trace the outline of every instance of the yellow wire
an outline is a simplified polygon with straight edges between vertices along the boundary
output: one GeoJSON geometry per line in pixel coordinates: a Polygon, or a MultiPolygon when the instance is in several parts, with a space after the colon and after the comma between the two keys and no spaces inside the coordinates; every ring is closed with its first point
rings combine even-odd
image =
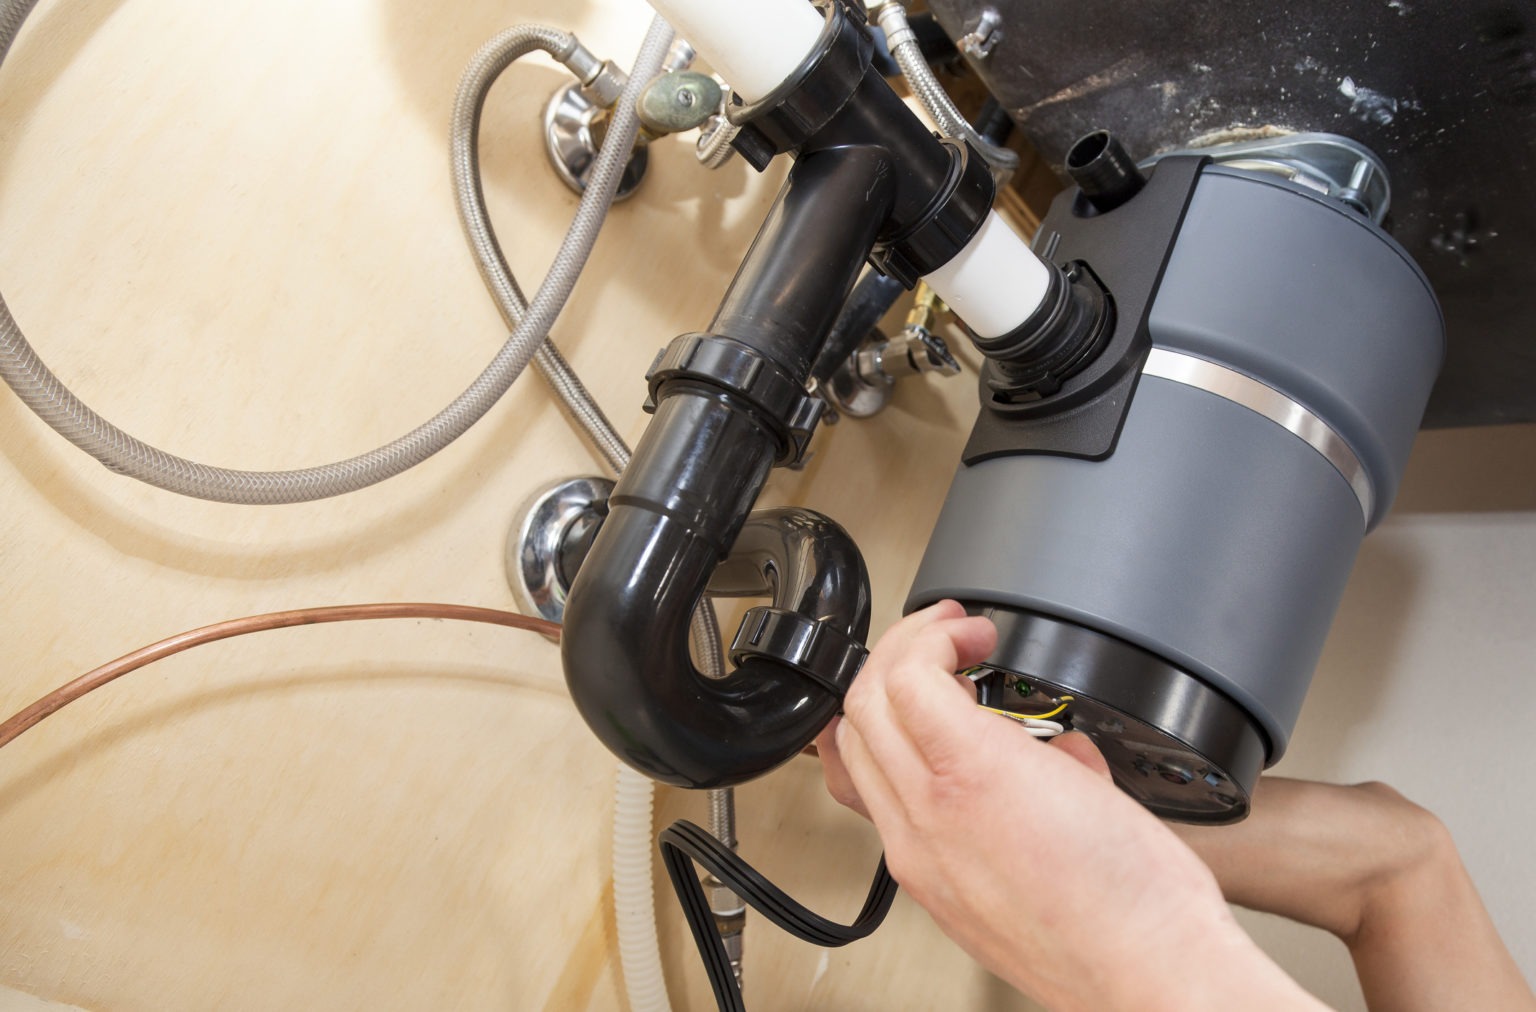
{"type": "Polygon", "coordinates": [[[1022,722],[1027,719],[1024,715],[984,705],[978,704],[979,708],[989,712],[1007,717],[1014,720],[1022,722]]]}
{"type": "MultiPolygon", "coordinates": [[[[1038,719],[1050,719],[1064,712],[1075,697],[1068,695],[1057,697],[1059,705],[1045,714],[1021,714],[990,707],[984,706],[980,708],[1019,720],[1038,719]]],[[[969,677],[984,667],[983,665],[974,665],[958,673],[962,677],[969,677]]]]}
{"type": "Polygon", "coordinates": [[[1060,705],[1048,712],[1043,714],[1031,715],[1022,715],[1030,719],[1049,719],[1058,715],[1067,709],[1069,704],[1074,700],[1074,696],[1066,696],[1058,697],[1060,705]]]}
{"type": "Polygon", "coordinates": [[[1071,696],[1059,697],[1061,701],[1059,706],[1044,714],[1022,714],[982,705],[979,708],[1020,721],[1049,719],[1058,715],[1067,709],[1070,703],[1075,698],[1071,696]]]}

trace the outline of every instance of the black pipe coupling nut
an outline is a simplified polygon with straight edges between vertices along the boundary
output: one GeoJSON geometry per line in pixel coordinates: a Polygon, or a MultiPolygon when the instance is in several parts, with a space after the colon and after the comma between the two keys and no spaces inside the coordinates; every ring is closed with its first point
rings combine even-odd
{"type": "Polygon", "coordinates": [[[1114,319],[1112,300],[1092,272],[1082,263],[1070,263],[1064,268],[1048,263],[1051,273],[1047,294],[1034,314],[1013,331],[996,338],[983,338],[972,334],[972,341],[988,360],[982,370],[982,379],[998,404],[1049,397],[1059,391],[1063,382],[1087,367],[1108,342],[1114,319]]]}
{"type": "Polygon", "coordinates": [[[963,250],[985,223],[995,196],[995,181],[985,162],[969,143],[935,136],[951,154],[945,178],[928,205],[901,234],[878,241],[869,257],[869,263],[882,273],[899,281],[909,290],[922,277],[947,263],[963,250]]]}
{"type": "Polygon", "coordinates": [[[808,394],[803,383],[772,359],[740,341],[716,335],[693,333],[679,336],[660,352],[647,373],[648,395],[644,409],[653,414],[658,404],[670,394],[668,387],[683,382],[707,385],[743,400],[769,426],[779,443],[776,464],[792,465],[800,462],[827,404],[822,398],[808,394]]]}
{"type": "Polygon", "coordinates": [[[854,95],[872,61],[874,41],[865,27],[863,12],[840,0],[816,4],[825,12],[826,22],[811,54],[785,81],[758,102],[745,105],[733,91],[726,104],[727,119],[740,130],[731,144],[755,170],[762,172],[776,155],[796,150],[826,126],[854,95]]]}
{"type": "Polygon", "coordinates": [[[829,623],[815,620],[797,612],[758,605],[747,610],[730,648],[729,655],[732,663],[738,666],[751,659],[765,659],[789,668],[817,683],[840,698],[844,697],[868,655],[868,650],[860,643],[829,623]]]}

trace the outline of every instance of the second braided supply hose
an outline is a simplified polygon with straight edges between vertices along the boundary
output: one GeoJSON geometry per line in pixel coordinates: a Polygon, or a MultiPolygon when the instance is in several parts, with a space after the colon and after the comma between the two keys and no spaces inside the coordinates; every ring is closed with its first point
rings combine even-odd
{"type": "MultiPolygon", "coordinates": [[[[528,311],[493,360],[464,392],[433,418],[381,448],[335,463],[287,471],[245,471],[202,464],[163,451],[117,428],[82,402],[43,364],[0,295],[0,376],[47,425],[113,471],[179,494],[220,502],[262,505],[313,501],[361,489],[398,474],[432,456],[462,434],[504,394],[536,352],[565,303],[589,254],[617,186],[639,126],[634,105],[648,77],[637,60],[636,71],[621,93],[611,119],[608,136],[613,140],[596,159],[575,217],[528,311]]],[[[5,59],[38,0],[3,0],[0,4],[0,65],[5,59]]]]}
{"type": "MultiPolygon", "coordinates": [[[[490,221],[479,167],[478,134],[485,101],[495,81],[516,59],[541,50],[570,67],[574,53],[585,52],[574,34],[543,26],[521,25],[500,33],[477,51],[461,78],[455,98],[450,130],[450,161],[457,209],[465,234],[483,278],[509,328],[515,330],[528,313],[528,303],[505,258],[490,221]]],[[[628,464],[630,449],[551,340],[546,338],[539,345],[532,361],[573,420],[616,474],[628,464]]],[[[642,81],[648,78],[637,65],[636,74],[642,81]]]]}
{"type": "Polygon", "coordinates": [[[994,144],[980,135],[959,112],[932,72],[908,23],[904,6],[899,0],[884,0],[876,14],[881,29],[885,32],[887,44],[915,96],[943,134],[969,143],[987,163],[1001,188],[1018,168],[1019,158],[1013,150],[994,144]]]}
{"type": "MultiPolygon", "coordinates": [[[[486,99],[498,76],[520,57],[540,50],[569,65],[578,51],[586,62],[596,62],[572,34],[544,26],[524,25],[505,30],[479,49],[463,74],[456,95],[450,128],[450,161],[457,211],[479,270],[508,327],[516,329],[524,320],[530,308],[500,246],[486,206],[478,152],[478,131],[486,99]]],[[[631,449],[551,339],[542,340],[533,362],[563,407],[616,475],[629,464],[631,449]]],[[[695,627],[706,675],[717,678],[724,674],[719,652],[720,634],[712,606],[699,608],[695,627]]],[[[651,67],[648,55],[646,65],[636,64],[634,77],[647,82],[659,67],[651,67]]],[[[625,147],[607,149],[609,160],[633,148],[633,135],[625,147]]],[[[600,225],[614,202],[611,193],[598,218],[600,225]]]]}

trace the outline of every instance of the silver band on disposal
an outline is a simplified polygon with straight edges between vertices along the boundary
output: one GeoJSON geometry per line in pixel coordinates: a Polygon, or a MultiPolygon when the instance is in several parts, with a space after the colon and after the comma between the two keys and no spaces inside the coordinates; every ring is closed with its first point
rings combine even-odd
{"type": "Polygon", "coordinates": [[[1344,478],[1358,499],[1365,521],[1369,525],[1373,510],[1373,491],[1368,477],[1359,459],[1344,439],[1322,419],[1274,388],[1241,373],[1210,361],[1162,348],[1153,348],[1141,373],[1197,388],[1254,411],[1295,435],[1322,455],[1344,478]]]}

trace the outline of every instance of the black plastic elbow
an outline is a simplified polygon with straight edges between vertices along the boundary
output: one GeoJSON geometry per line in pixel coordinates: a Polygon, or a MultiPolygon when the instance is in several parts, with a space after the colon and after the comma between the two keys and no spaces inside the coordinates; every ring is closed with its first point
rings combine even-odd
{"type": "Polygon", "coordinates": [[[706,333],[682,336],[663,353],[649,376],[655,415],[609,500],[609,513],[569,592],[561,644],[567,683],[579,711],[602,741],[625,762],[661,781],[694,788],[728,786],[764,773],[799,753],[837,711],[843,691],[862,660],[869,605],[864,564],[850,538],[830,520],[802,511],[775,511],[747,521],[773,464],[797,459],[824,403],[805,392],[813,360],[893,204],[893,175],[887,154],[878,148],[848,146],[800,158],[706,333]],[[689,621],[708,587],[721,594],[771,595],[774,607],[758,612],[732,647],[737,669],[722,680],[708,680],[693,666],[689,652],[689,621]]]}
{"type": "Polygon", "coordinates": [[[893,207],[870,256],[871,265],[909,287],[953,258],[975,235],[989,215],[996,185],[984,160],[965,143],[937,138],[911,111],[871,63],[874,44],[861,7],[838,0],[821,3],[827,20],[813,53],[776,90],[749,106],[734,97],[726,112],[739,131],[731,143],[748,163],[761,170],[778,154],[791,153],[798,158],[847,146],[876,146],[888,152],[896,178],[893,207]]]}
{"type": "Polygon", "coordinates": [[[688,504],[631,470],[642,481],[621,481],[610,501],[610,513],[570,592],[561,640],[567,682],[578,710],[604,744],[625,762],[657,780],[694,789],[730,786],[766,773],[799,753],[838,710],[846,683],[858,669],[869,622],[869,589],[864,563],[850,537],[833,522],[808,511],[778,510],[755,514],[732,540],[728,535],[742,503],[751,501],[773,458],[773,438],[744,415],[706,396],[675,396],[664,401],[646,437],[652,457],[635,465],[693,462],[685,479],[696,492],[709,488],[714,497],[688,504]],[[709,680],[694,667],[689,654],[689,621],[707,586],[722,596],[772,595],[774,616],[800,616],[809,639],[823,640],[818,656],[840,655],[843,685],[825,683],[819,673],[763,656],[738,636],[735,670],[721,680],[709,680]],[[722,540],[734,543],[722,566],[722,540]]]}
{"type": "Polygon", "coordinates": [[[840,527],[812,513],[791,511],[747,519],[772,466],[799,461],[825,402],[807,394],[807,380],[865,260],[906,286],[950,260],[983,226],[994,192],[989,170],[968,147],[933,136],[869,65],[872,46],[860,10],[831,1],[818,47],[782,86],[753,107],[733,106],[737,149],[759,169],[779,153],[793,152],[797,162],[706,333],[683,335],[664,351],[648,376],[655,415],[610,500],[610,512],[569,592],[562,645],[566,680],[578,708],[600,739],[623,760],[660,781],[696,788],[729,786],[766,772],[798,753],[832,717],[861,660],[868,621],[867,575],[857,550],[840,527]],[[708,680],[691,664],[689,621],[708,587],[719,593],[772,591],[774,607],[751,610],[730,651],[738,667],[722,680],[708,680]]]}

